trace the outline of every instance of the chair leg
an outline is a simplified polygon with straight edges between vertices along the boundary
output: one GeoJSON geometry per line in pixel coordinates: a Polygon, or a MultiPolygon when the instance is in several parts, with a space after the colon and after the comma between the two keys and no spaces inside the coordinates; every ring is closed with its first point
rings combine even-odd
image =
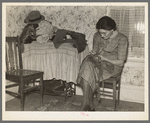
{"type": "Polygon", "coordinates": [[[20,93],[20,85],[19,83],[18,90],[19,95],[20,93]]]}
{"type": "Polygon", "coordinates": [[[101,99],[100,95],[101,97],[100,92],[100,86],[96,91],[96,98],[98,99],[98,103],[101,103],[101,99]]]}
{"type": "Polygon", "coordinates": [[[76,84],[74,84],[74,95],[76,95],[76,84]]]}
{"type": "MultiPolygon", "coordinates": [[[[104,81],[102,81],[102,95],[105,95],[104,94],[104,81]]],[[[103,96],[103,97],[104,97],[105,96],[103,96]]]]}
{"type": "Polygon", "coordinates": [[[33,85],[34,87],[35,85],[35,81],[37,79],[34,79],[33,81],[32,79],[33,85]]]}
{"type": "Polygon", "coordinates": [[[21,99],[21,111],[24,111],[24,104],[25,100],[24,91],[24,85],[25,87],[23,79],[21,77],[20,84],[20,90],[19,88],[21,99]]]}
{"type": "Polygon", "coordinates": [[[41,101],[40,100],[41,104],[42,106],[43,104],[43,95],[44,97],[43,88],[43,75],[41,75],[40,80],[40,89],[41,101]]]}
{"type": "Polygon", "coordinates": [[[113,102],[114,112],[116,109],[116,82],[117,81],[113,82],[113,102]]]}
{"type": "Polygon", "coordinates": [[[119,106],[120,100],[120,83],[118,86],[118,98],[117,103],[119,106]]]}

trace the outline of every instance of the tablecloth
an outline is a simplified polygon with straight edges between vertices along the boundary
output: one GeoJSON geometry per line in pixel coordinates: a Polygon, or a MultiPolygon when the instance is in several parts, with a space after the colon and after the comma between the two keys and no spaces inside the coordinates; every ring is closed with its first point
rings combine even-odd
{"type": "Polygon", "coordinates": [[[89,51],[88,45],[85,50],[79,54],[78,53],[77,49],[72,46],[71,44],[67,43],[62,44],[58,49],[55,48],[53,44],[53,42],[48,42],[45,44],[41,44],[35,41],[34,41],[30,44],[24,44],[24,48],[25,48],[23,55],[22,53],[23,68],[26,69],[35,70],[44,71],[44,74],[43,79],[46,80],[54,78],[59,79],[65,80],[68,82],[72,82],[76,83],[76,81],[79,69],[83,59],[88,55],[89,51]]]}

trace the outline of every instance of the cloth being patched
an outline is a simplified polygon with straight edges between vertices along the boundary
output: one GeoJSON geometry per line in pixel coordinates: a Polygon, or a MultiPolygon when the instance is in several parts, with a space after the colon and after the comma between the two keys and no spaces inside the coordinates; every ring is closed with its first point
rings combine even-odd
{"type": "Polygon", "coordinates": [[[47,43],[49,40],[50,39],[52,38],[54,32],[52,24],[48,21],[44,20],[42,21],[37,25],[39,25],[37,29],[36,28],[36,33],[37,39],[36,37],[37,42],[42,43],[47,43]]]}

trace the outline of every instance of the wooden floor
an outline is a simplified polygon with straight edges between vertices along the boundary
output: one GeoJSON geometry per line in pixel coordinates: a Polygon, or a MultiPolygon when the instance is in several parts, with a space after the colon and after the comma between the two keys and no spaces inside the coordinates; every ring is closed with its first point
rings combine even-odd
{"type": "MultiPolygon", "coordinates": [[[[40,105],[40,95],[37,93],[31,93],[26,96],[25,103],[25,111],[35,111],[37,107],[41,106],[40,105]]],[[[130,102],[124,101],[120,101],[120,103],[121,104],[117,105],[117,109],[121,110],[122,111],[144,111],[144,104],[140,103],[130,102]]],[[[7,102],[6,101],[5,110],[8,111],[20,111],[21,109],[20,104],[20,100],[16,98],[15,98],[11,100],[7,102]]],[[[110,99],[102,99],[102,101],[99,105],[98,103],[96,97],[94,100],[94,104],[96,107],[101,106],[108,106],[112,107],[112,100],[110,99]]],[[[58,100],[65,100],[65,98],[64,97],[56,96],[44,95],[44,101],[43,99],[44,104],[50,103],[48,102],[53,99],[58,100]]],[[[78,95],[71,97],[67,99],[67,101],[74,102],[81,104],[82,104],[83,100],[83,97],[79,95],[78,95]]]]}

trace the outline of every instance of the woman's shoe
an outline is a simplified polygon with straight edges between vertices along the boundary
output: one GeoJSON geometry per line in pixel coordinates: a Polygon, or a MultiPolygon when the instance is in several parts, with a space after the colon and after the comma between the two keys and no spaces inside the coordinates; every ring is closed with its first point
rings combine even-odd
{"type": "Polygon", "coordinates": [[[95,111],[95,108],[90,108],[92,109],[88,110],[89,111],[95,111]]]}
{"type": "Polygon", "coordinates": [[[83,111],[95,111],[95,108],[91,108],[91,106],[90,105],[86,105],[83,109],[83,111]]]}

